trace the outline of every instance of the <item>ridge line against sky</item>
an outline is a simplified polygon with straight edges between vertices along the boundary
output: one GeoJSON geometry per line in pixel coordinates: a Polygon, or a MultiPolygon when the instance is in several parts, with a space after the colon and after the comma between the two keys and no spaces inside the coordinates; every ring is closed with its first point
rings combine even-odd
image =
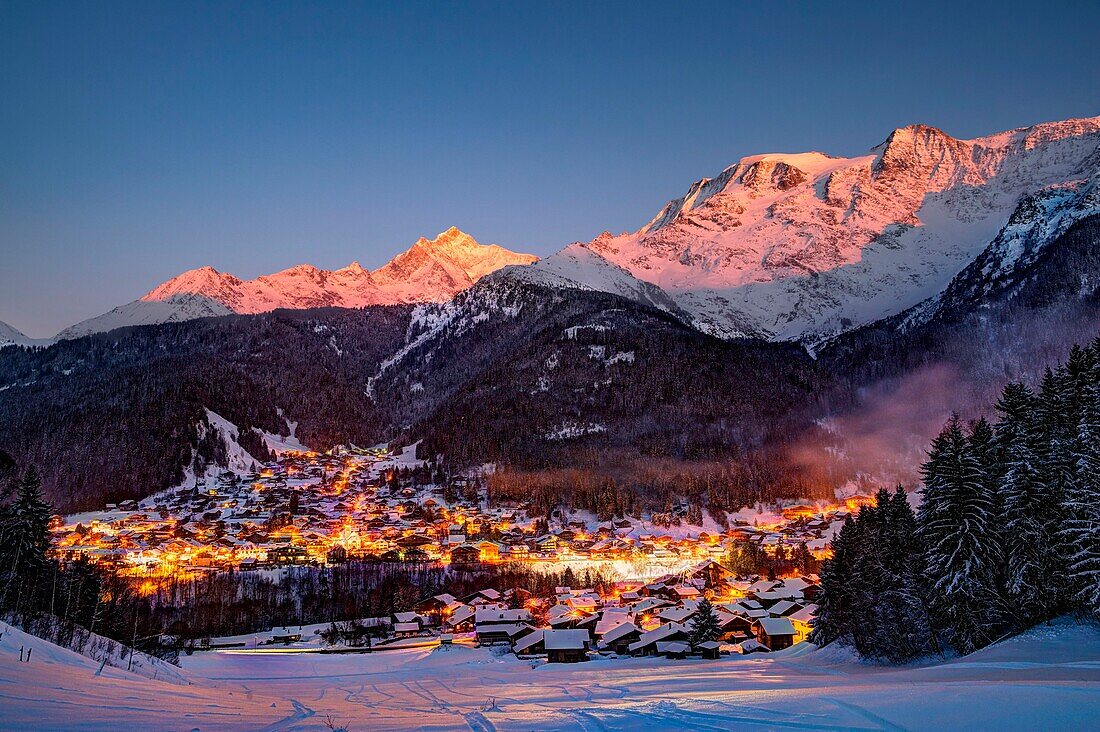
{"type": "Polygon", "coordinates": [[[484,242],[543,256],[604,231],[635,230],[698,177],[714,175],[746,154],[814,150],[845,156],[865,153],[897,126],[926,122],[964,139],[1045,121],[1100,114],[1099,3],[1049,2],[1040,14],[1028,3],[787,5],[750,8],[706,2],[673,12],[663,3],[474,3],[328,4],[317,8],[298,3],[5,2],[0,14],[0,319],[38,338],[129,301],[182,271],[207,264],[247,278],[306,262],[331,270],[356,260],[373,269],[414,242],[455,225],[484,242]]]}

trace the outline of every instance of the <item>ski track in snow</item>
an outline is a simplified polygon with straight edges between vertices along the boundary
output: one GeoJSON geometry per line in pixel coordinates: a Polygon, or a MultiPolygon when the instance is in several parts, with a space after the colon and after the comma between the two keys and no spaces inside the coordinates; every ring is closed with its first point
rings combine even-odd
{"type": "Polygon", "coordinates": [[[266,730],[270,732],[320,732],[332,720],[357,732],[422,729],[485,732],[667,730],[871,730],[889,732],[922,729],[1080,729],[1100,716],[1100,628],[1064,621],[965,658],[893,669],[857,662],[838,653],[782,652],[772,655],[672,662],[658,658],[600,659],[577,665],[532,664],[493,650],[458,645],[446,650],[420,648],[372,654],[323,655],[295,653],[201,652],[184,658],[180,674],[187,684],[169,684],[107,666],[98,677],[99,663],[12,630],[0,642],[0,730],[48,729],[63,732],[106,729],[209,730],[266,730]],[[35,662],[20,665],[17,654],[23,644],[35,648],[35,662]]]}

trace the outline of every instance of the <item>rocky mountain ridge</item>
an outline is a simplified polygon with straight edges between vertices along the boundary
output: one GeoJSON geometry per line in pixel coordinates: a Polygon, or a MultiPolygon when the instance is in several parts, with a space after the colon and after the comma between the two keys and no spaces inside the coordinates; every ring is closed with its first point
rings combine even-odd
{"type": "MultiPolygon", "coordinates": [[[[970,140],[959,140],[926,124],[898,128],[865,156],[842,158],[816,153],[750,155],[715,177],[697,180],[683,197],[670,201],[639,231],[615,235],[606,232],[587,243],[578,242],[530,267],[550,273],[573,268],[569,263],[596,255],[642,281],[661,288],[699,329],[725,337],[753,336],[776,340],[799,340],[811,347],[856,326],[898,313],[936,294],[995,237],[1022,198],[1052,187],[1077,185],[1100,171],[1100,117],[1039,124],[970,140]]],[[[618,280],[605,288],[625,295],[618,280]]]]}
{"type": "Polygon", "coordinates": [[[156,287],[138,300],[119,307],[106,314],[79,323],[61,332],[57,338],[67,339],[130,325],[141,325],[231,314],[256,314],[281,308],[302,309],[325,307],[359,308],[364,306],[446,301],[473,284],[482,277],[507,265],[530,263],[538,259],[532,255],[515,253],[497,245],[483,245],[454,226],[432,239],[421,238],[409,248],[378,269],[369,271],[356,262],[337,270],[324,270],[308,264],[298,265],[276,273],[246,280],[207,266],[188,271],[156,287]]]}

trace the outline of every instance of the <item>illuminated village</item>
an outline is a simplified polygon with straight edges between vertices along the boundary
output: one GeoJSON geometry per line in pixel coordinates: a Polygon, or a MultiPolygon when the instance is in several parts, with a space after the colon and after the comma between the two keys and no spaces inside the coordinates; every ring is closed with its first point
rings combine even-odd
{"type": "Polygon", "coordinates": [[[248,474],[227,472],[135,502],[108,505],[104,511],[53,519],[54,552],[66,562],[82,557],[133,579],[143,591],[154,591],[158,581],[224,571],[264,571],[292,565],[328,566],[354,560],[465,565],[512,563],[555,569],[601,568],[619,580],[611,591],[559,587],[554,598],[515,598],[489,588],[465,599],[444,595],[425,599],[414,611],[380,621],[391,638],[428,636],[444,642],[456,633],[480,643],[508,642],[517,653],[543,653],[556,631],[586,631],[586,642],[623,653],[680,653],[699,600],[705,597],[717,606],[723,640],[742,652],[780,647],[806,638],[813,616],[817,577],[810,574],[777,578],[736,576],[721,563],[734,545],[753,544],[771,556],[803,547],[817,560],[829,555],[829,539],[863,497],[838,505],[792,503],[733,518],[728,529],[711,531],[683,524],[666,529],[630,517],[597,523],[591,516],[554,514],[549,520],[529,517],[523,505],[491,506],[480,475],[467,475],[441,480],[410,448],[396,455],[383,449],[339,449],[326,453],[292,451],[248,474]]]}

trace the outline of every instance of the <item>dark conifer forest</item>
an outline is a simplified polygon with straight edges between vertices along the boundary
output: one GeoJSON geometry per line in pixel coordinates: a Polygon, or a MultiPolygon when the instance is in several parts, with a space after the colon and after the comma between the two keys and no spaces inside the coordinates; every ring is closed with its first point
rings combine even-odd
{"type": "Polygon", "coordinates": [[[1009,383],[1003,390],[992,423],[981,418],[964,425],[954,416],[931,443],[923,470],[919,507],[915,515],[903,490],[879,492],[875,503],[847,522],[833,543],[834,557],[824,563],[814,642],[851,644],[862,656],[897,662],[948,649],[965,654],[1066,612],[1100,615],[1100,343],[1073,348],[1066,362],[1045,374],[1039,384],[1009,383]]]}

